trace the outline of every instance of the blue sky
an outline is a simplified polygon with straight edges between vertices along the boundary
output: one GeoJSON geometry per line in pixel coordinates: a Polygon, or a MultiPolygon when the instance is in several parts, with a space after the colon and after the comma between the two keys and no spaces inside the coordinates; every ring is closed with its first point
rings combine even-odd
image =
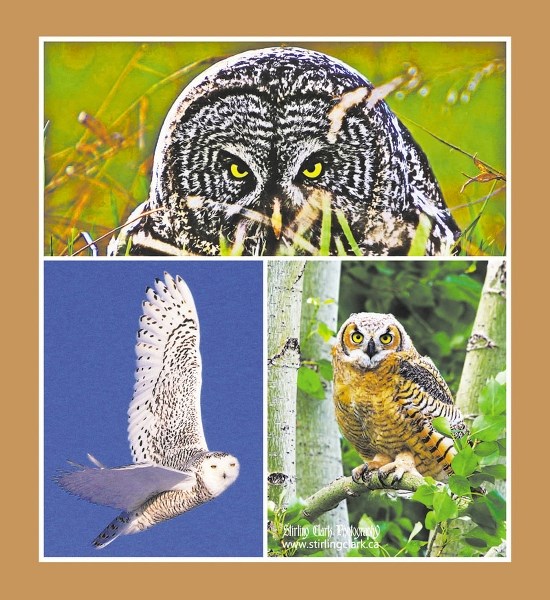
{"type": "Polygon", "coordinates": [[[81,260],[77,261],[44,261],[44,554],[48,557],[238,557],[261,556],[264,527],[262,473],[263,394],[262,389],[262,263],[257,261],[81,260]],[[90,542],[117,513],[115,509],[93,505],[66,493],[52,481],[56,473],[67,468],[67,459],[85,464],[87,451],[109,467],[131,463],[127,434],[127,409],[132,396],[135,362],[134,344],[145,289],[165,272],[182,276],[191,289],[199,314],[203,368],[202,411],[206,439],[210,449],[228,452],[238,457],[241,467],[239,478],[227,491],[213,501],[139,534],[120,537],[104,549],[95,551],[90,542]]]}

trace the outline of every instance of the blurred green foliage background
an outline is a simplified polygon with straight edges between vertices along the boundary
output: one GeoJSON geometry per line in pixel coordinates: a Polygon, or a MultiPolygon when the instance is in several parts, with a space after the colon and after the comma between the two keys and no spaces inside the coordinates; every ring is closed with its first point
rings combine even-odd
{"type": "MultiPolygon", "coordinates": [[[[286,43],[275,41],[268,42],[101,42],[45,41],[44,46],[44,144],[45,148],[44,251],[46,255],[66,253],[72,251],[72,241],[82,230],[97,238],[122,224],[133,208],[147,197],[154,149],[157,136],[167,111],[187,83],[218,59],[246,50],[286,43]],[[78,117],[84,112],[91,117],[84,123],[78,117]]],[[[506,46],[504,42],[285,42],[317,50],[340,59],[364,74],[377,87],[403,74],[406,79],[386,100],[423,148],[441,185],[446,200],[462,230],[475,223],[469,236],[471,243],[464,248],[468,254],[504,254],[506,250],[506,216],[505,183],[501,180],[471,183],[463,189],[468,177],[480,174],[471,157],[475,155],[500,173],[506,173],[506,46]],[[434,137],[430,133],[460,149],[454,149],[434,137]]],[[[104,251],[108,238],[98,245],[104,251]]]]}

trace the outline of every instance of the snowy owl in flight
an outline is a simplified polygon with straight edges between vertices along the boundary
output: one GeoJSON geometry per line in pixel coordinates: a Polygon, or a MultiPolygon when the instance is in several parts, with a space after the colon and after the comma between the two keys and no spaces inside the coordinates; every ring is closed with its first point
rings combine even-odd
{"type": "Polygon", "coordinates": [[[129,420],[128,433],[134,464],[108,469],[92,456],[87,455],[93,465],[59,475],[56,479],[65,490],[93,503],[114,507],[123,511],[92,541],[95,548],[103,548],[119,536],[142,531],[158,523],[177,516],[218,496],[236,480],[239,472],[238,459],[226,453],[209,451],[204,436],[200,409],[201,365],[198,318],[192,295],[186,283],[178,276],[174,279],[165,272],[165,283],[157,279],[153,288],[147,288],[136,344],[137,364],[133,397],[128,410],[129,420]]]}

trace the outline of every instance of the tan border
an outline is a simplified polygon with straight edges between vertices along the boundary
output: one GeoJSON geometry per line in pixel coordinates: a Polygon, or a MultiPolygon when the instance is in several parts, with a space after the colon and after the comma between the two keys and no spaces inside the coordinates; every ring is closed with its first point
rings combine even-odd
{"type": "Polygon", "coordinates": [[[234,591],[242,596],[279,597],[283,596],[385,593],[389,597],[410,593],[414,596],[436,594],[445,597],[500,595],[518,582],[526,594],[546,577],[542,564],[546,500],[540,482],[544,480],[544,463],[526,409],[547,403],[539,387],[527,387],[527,371],[538,373],[535,357],[547,354],[525,348],[543,319],[534,322],[537,274],[528,272],[529,263],[537,266],[537,241],[545,235],[526,221],[536,211],[537,223],[543,223],[539,210],[546,205],[545,179],[547,151],[532,144],[545,142],[543,126],[546,121],[546,46],[534,47],[548,37],[545,17],[523,2],[516,5],[516,15],[503,2],[442,3],[438,2],[306,2],[301,8],[295,0],[262,4],[256,1],[198,3],[202,12],[194,12],[189,3],[118,3],[99,0],[86,4],[51,0],[43,5],[11,4],[2,37],[3,221],[3,316],[4,378],[9,387],[3,395],[2,434],[3,450],[3,586],[21,596],[68,598],[152,596],[209,597],[234,591]],[[37,374],[38,288],[37,153],[38,35],[332,35],[512,35],[513,61],[513,158],[514,162],[513,259],[513,426],[514,430],[513,559],[512,564],[427,564],[411,563],[279,564],[228,563],[126,564],[38,564],[38,378],[37,374]],[[529,473],[528,467],[543,468],[543,473],[529,473]],[[520,319],[528,311],[532,321],[520,319]]]}

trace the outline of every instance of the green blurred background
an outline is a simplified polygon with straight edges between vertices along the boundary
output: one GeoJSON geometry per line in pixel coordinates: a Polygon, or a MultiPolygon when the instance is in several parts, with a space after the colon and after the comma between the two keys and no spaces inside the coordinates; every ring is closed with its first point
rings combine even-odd
{"type": "MultiPolygon", "coordinates": [[[[505,42],[232,42],[63,42],[45,41],[44,46],[44,138],[45,149],[44,250],[46,255],[60,255],[72,251],[72,241],[83,230],[95,238],[122,224],[133,208],[147,197],[156,138],[168,109],[187,83],[216,60],[245,50],[284,43],[319,50],[342,60],[362,73],[377,87],[400,75],[406,75],[406,81],[385,99],[423,148],[441,185],[446,201],[463,231],[474,223],[465,252],[472,255],[500,255],[506,252],[506,214],[505,183],[501,180],[472,183],[460,191],[469,176],[479,173],[471,158],[434,138],[428,131],[470,155],[474,155],[501,173],[506,169],[506,48],[505,42]],[[96,128],[83,126],[78,117],[83,111],[97,120],[96,128]]],[[[103,253],[110,236],[98,244],[103,253]]]]}

